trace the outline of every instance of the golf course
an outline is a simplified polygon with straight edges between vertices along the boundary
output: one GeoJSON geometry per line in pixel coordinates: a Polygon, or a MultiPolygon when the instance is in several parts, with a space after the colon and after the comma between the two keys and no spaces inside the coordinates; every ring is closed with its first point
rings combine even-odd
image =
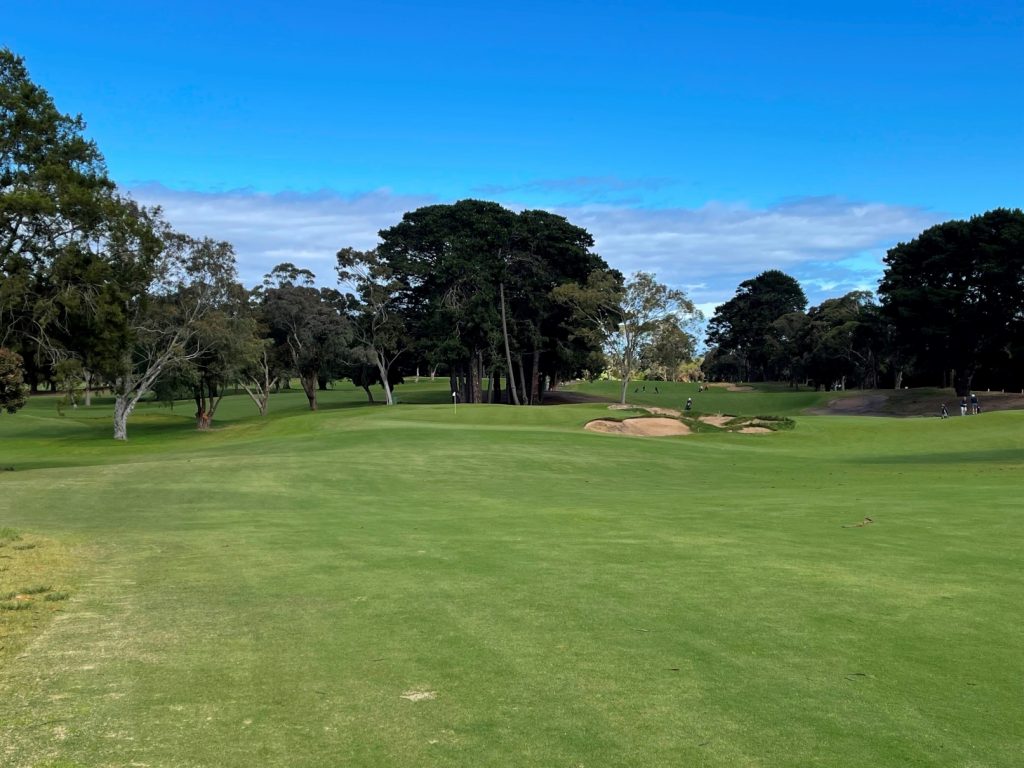
{"type": "Polygon", "coordinates": [[[56,397],[35,396],[20,413],[0,418],[0,764],[12,768],[328,766],[646,766],[963,766],[1020,766],[1024,755],[1024,549],[1022,545],[1024,410],[938,419],[938,395],[926,397],[929,416],[826,415],[837,394],[766,386],[742,391],[663,382],[629,395],[634,408],[611,410],[617,383],[579,384],[566,393],[579,401],[531,408],[453,404],[447,379],[400,385],[395,406],[373,405],[350,383],[322,393],[315,413],[299,389],[274,394],[263,419],[244,394],[225,397],[211,431],[196,431],[191,402],[140,404],[125,442],[111,439],[112,399],[97,398],[91,408],[58,409],[56,397]],[[587,431],[589,422],[640,418],[682,407],[690,396],[693,412],[664,418],[689,420],[688,435],[649,438],[587,431]],[[754,434],[733,427],[766,423],[754,434]]]}

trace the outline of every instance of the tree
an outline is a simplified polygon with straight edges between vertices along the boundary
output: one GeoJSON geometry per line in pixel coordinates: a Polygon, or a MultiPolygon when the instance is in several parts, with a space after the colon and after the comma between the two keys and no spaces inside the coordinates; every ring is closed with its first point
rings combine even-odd
{"type": "Polygon", "coordinates": [[[700,320],[700,314],[682,291],[670,288],[658,282],[652,273],[636,272],[621,288],[617,273],[595,273],[585,286],[566,285],[557,290],[557,296],[563,301],[573,306],[577,313],[591,321],[591,326],[604,336],[605,352],[613,374],[621,381],[620,403],[625,403],[629,383],[650,350],[659,329],[667,324],[674,324],[684,333],[700,320]]]}
{"type": "Polygon", "coordinates": [[[357,354],[376,367],[379,381],[384,389],[387,405],[394,405],[391,382],[393,381],[392,368],[400,357],[409,350],[412,342],[407,330],[401,302],[403,283],[394,276],[391,267],[382,260],[376,250],[366,251],[344,248],[337,253],[337,272],[339,281],[352,287],[356,293],[353,299],[353,334],[358,346],[357,354]]]}
{"type": "Polygon", "coordinates": [[[602,349],[600,342],[587,343],[586,333],[576,333],[572,312],[555,298],[554,291],[559,286],[569,284],[584,285],[592,274],[607,270],[608,266],[601,257],[593,252],[594,241],[590,233],[561,216],[542,210],[525,210],[516,217],[499,287],[499,299],[503,313],[502,323],[510,385],[516,380],[512,375],[512,349],[522,374],[518,380],[522,403],[537,403],[542,399],[544,379],[554,384],[560,379],[578,375],[602,349]]]}
{"type": "Polygon", "coordinates": [[[236,283],[228,286],[217,305],[197,322],[196,345],[200,352],[185,363],[184,373],[196,405],[196,425],[199,430],[209,429],[229,383],[242,381],[261,412],[265,416],[270,384],[265,345],[257,334],[257,324],[248,302],[249,294],[243,286],[236,283]],[[265,378],[255,380],[259,387],[260,396],[255,396],[245,377],[264,372],[265,378]]]}
{"type": "Polygon", "coordinates": [[[94,144],[83,137],[84,121],[60,112],[46,91],[30,81],[23,60],[5,48],[0,48],[0,343],[20,348],[34,367],[44,365],[44,355],[51,365],[56,362],[51,353],[60,345],[52,343],[53,322],[60,303],[66,304],[81,285],[77,264],[107,220],[119,206],[101,156],[94,144]]]}
{"type": "Polygon", "coordinates": [[[829,299],[809,311],[799,331],[803,351],[802,364],[805,371],[817,384],[846,389],[850,380],[862,387],[873,387],[877,381],[878,365],[876,323],[877,309],[870,291],[853,291],[841,297],[829,299]]]}
{"type": "Polygon", "coordinates": [[[24,406],[28,398],[28,389],[24,383],[24,373],[22,367],[22,358],[16,353],[0,346],[0,412],[5,411],[12,414],[24,406]]]}
{"type": "Polygon", "coordinates": [[[381,260],[401,286],[401,301],[407,325],[419,341],[422,353],[432,364],[446,364],[450,369],[453,387],[465,402],[482,403],[481,380],[487,368],[500,358],[501,331],[499,294],[502,274],[515,223],[515,214],[496,203],[476,200],[462,200],[454,204],[427,206],[404,214],[401,223],[380,232],[381,242],[377,250],[381,260]]]}
{"type": "Polygon", "coordinates": [[[677,380],[683,364],[692,361],[696,346],[696,339],[677,315],[670,315],[657,322],[645,356],[645,363],[653,377],[671,381],[677,380]]]}
{"type": "Polygon", "coordinates": [[[948,373],[959,396],[968,394],[979,371],[991,378],[1020,376],[1019,356],[1024,350],[1024,213],[1019,209],[996,209],[966,221],[954,220],[931,227],[909,243],[901,243],[889,250],[885,258],[886,269],[879,290],[884,316],[893,327],[899,355],[916,360],[916,373],[945,384],[948,373]]]}
{"type": "Polygon", "coordinates": [[[325,371],[330,371],[343,362],[351,334],[350,324],[345,314],[345,297],[335,290],[314,287],[315,274],[289,263],[278,264],[265,278],[261,295],[261,320],[268,328],[275,350],[299,378],[311,410],[317,410],[318,377],[325,371]]]}
{"type": "MultiPolygon", "coordinates": [[[[769,270],[740,284],[733,298],[718,307],[709,324],[707,343],[717,351],[707,359],[709,363],[729,363],[738,367],[738,378],[745,380],[778,379],[781,372],[769,364],[772,357],[772,339],[775,321],[788,313],[805,311],[807,301],[803,291],[795,279],[778,270],[769,270]]],[[[713,376],[729,375],[720,370],[710,370],[713,376]]]]}
{"type": "Polygon", "coordinates": [[[109,325],[110,348],[114,351],[100,362],[102,374],[112,382],[115,397],[114,418],[114,438],[127,440],[127,420],[139,402],[167,370],[196,360],[209,352],[214,342],[202,334],[202,325],[224,301],[235,282],[234,254],[229,244],[208,239],[199,240],[171,231],[149,212],[137,207],[134,211],[140,222],[153,226],[132,227],[112,238],[106,247],[111,267],[108,288],[124,298],[119,323],[109,325]]]}

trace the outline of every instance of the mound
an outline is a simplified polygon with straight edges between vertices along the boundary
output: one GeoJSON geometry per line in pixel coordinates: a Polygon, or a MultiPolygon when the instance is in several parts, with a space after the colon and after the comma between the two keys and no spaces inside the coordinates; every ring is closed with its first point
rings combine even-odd
{"type": "Polygon", "coordinates": [[[686,425],[674,419],[664,418],[636,418],[620,421],[600,419],[589,422],[584,427],[587,431],[642,436],[668,436],[689,434],[690,430],[686,425]]]}

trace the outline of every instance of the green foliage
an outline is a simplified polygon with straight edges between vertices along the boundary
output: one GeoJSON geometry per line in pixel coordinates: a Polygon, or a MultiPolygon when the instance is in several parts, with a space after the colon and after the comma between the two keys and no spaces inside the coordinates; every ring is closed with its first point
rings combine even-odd
{"type": "Polygon", "coordinates": [[[777,380],[784,377],[778,367],[779,360],[776,348],[781,342],[775,323],[786,314],[804,311],[807,301],[803,291],[795,279],[778,270],[769,270],[739,284],[734,297],[718,307],[709,324],[707,342],[715,351],[705,359],[709,375],[714,378],[748,381],[777,380]]]}
{"type": "Polygon", "coordinates": [[[26,404],[28,397],[28,388],[24,383],[24,374],[21,356],[11,350],[0,347],[0,412],[14,413],[26,404]]]}
{"type": "Polygon", "coordinates": [[[886,320],[892,325],[898,350],[919,377],[929,377],[931,382],[945,381],[945,373],[952,370],[958,395],[968,394],[978,373],[993,387],[1024,386],[1019,360],[1024,351],[1024,213],[1019,209],[997,209],[967,220],[953,220],[930,228],[909,243],[902,243],[889,250],[885,258],[886,269],[879,291],[886,320]]]}
{"type": "Polygon", "coordinates": [[[259,297],[259,318],[270,334],[273,353],[279,364],[298,375],[311,410],[317,410],[318,377],[322,374],[333,375],[345,361],[351,334],[351,327],[347,316],[348,300],[336,290],[314,287],[315,274],[290,263],[283,263],[275,267],[265,278],[259,297]]]}

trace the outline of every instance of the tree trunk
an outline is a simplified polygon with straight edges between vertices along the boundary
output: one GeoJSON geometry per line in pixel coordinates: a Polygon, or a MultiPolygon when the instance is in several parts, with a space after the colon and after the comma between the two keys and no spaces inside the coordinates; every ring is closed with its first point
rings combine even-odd
{"type": "Polygon", "coordinates": [[[389,366],[385,365],[378,352],[376,362],[383,389],[384,389],[386,398],[386,403],[389,407],[394,404],[392,391],[389,381],[389,366]]]}
{"type": "Polygon", "coordinates": [[[502,328],[508,375],[507,378],[508,383],[507,388],[511,395],[513,404],[518,405],[520,404],[516,386],[510,350],[509,340],[507,328],[505,306],[503,283],[499,283],[499,287],[501,307],[502,328]]]}
{"type": "Polygon", "coordinates": [[[522,356],[520,355],[517,360],[519,377],[520,397],[519,402],[522,404],[527,404],[528,402],[526,390],[526,379],[522,356]]]}
{"type": "Polygon", "coordinates": [[[300,375],[300,381],[309,403],[310,410],[315,412],[318,408],[317,399],[317,376],[314,374],[300,375]]]}
{"type": "Polygon", "coordinates": [[[92,379],[92,374],[86,369],[83,370],[84,392],[84,403],[85,407],[91,407],[92,393],[91,383],[92,379]]]}
{"type": "Polygon", "coordinates": [[[535,349],[532,356],[530,400],[531,404],[540,404],[540,375],[539,371],[540,359],[540,351],[535,349]]]}
{"type": "Polygon", "coordinates": [[[626,400],[629,382],[630,380],[628,376],[624,376],[622,382],[620,393],[620,404],[624,405],[626,404],[626,400]]]}
{"type": "Polygon", "coordinates": [[[480,361],[482,354],[478,352],[471,357],[470,366],[470,374],[472,378],[471,385],[471,402],[478,404],[482,403],[482,381],[483,373],[480,361]]]}
{"type": "Polygon", "coordinates": [[[964,397],[970,395],[974,371],[974,368],[966,368],[956,373],[955,386],[957,396],[964,397]]]}
{"type": "Polygon", "coordinates": [[[129,397],[122,395],[117,395],[115,399],[114,418],[114,439],[123,441],[127,439],[127,419],[133,409],[134,405],[129,397]]]}
{"type": "Polygon", "coordinates": [[[902,388],[902,381],[904,373],[902,368],[898,368],[895,374],[894,389],[899,390],[902,388]]]}
{"type": "Polygon", "coordinates": [[[368,397],[368,402],[372,404],[375,402],[373,396],[372,392],[369,385],[363,382],[362,386],[368,397]]]}

